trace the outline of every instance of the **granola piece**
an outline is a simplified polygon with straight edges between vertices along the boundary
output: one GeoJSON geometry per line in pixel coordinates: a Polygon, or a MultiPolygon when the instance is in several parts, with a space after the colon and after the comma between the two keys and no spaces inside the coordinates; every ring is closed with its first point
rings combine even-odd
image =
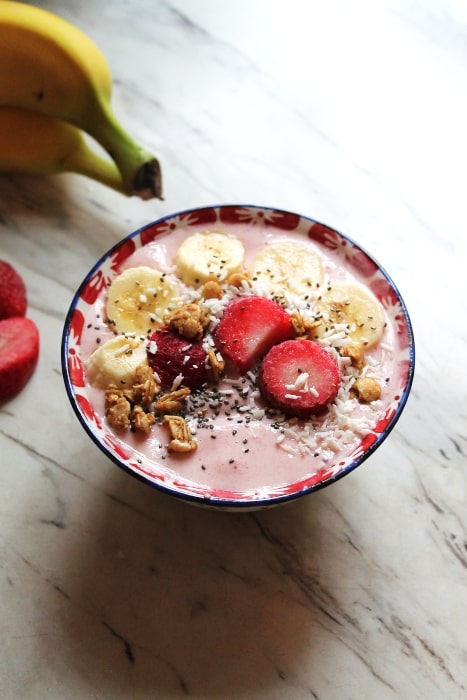
{"type": "Polygon", "coordinates": [[[340,352],[341,356],[345,357],[349,357],[351,360],[351,365],[359,370],[361,370],[365,364],[364,353],[364,349],[362,345],[358,344],[351,344],[341,348],[340,352]]]}
{"type": "Polygon", "coordinates": [[[129,427],[130,423],[131,404],[125,396],[123,391],[118,389],[112,384],[105,392],[105,415],[110,425],[118,429],[125,429],[129,427]]]}
{"type": "Polygon", "coordinates": [[[164,316],[164,320],[169,326],[172,331],[176,332],[181,336],[189,340],[200,339],[203,335],[205,328],[209,325],[210,319],[209,310],[196,303],[188,303],[178,308],[172,313],[164,316]]]}
{"type": "Polygon", "coordinates": [[[249,273],[235,272],[228,277],[228,284],[237,288],[239,288],[243,286],[245,282],[251,287],[251,281],[249,273]]]}
{"type": "Polygon", "coordinates": [[[141,405],[137,405],[133,407],[131,414],[131,425],[137,432],[141,432],[147,435],[150,431],[151,426],[155,423],[155,419],[154,414],[149,412],[145,412],[141,405]]]}
{"type": "Polygon", "coordinates": [[[220,285],[215,281],[209,281],[204,284],[201,293],[202,299],[220,299],[223,295],[223,291],[220,285]]]}
{"type": "Polygon", "coordinates": [[[189,387],[181,387],[181,388],[164,394],[157,400],[154,406],[154,410],[161,413],[175,413],[181,410],[183,407],[186,397],[190,395],[191,391],[189,387]]]}
{"type": "Polygon", "coordinates": [[[153,370],[147,365],[143,364],[137,367],[135,384],[124,393],[127,399],[134,404],[138,404],[147,410],[154,400],[155,395],[160,391],[160,384],[155,379],[153,370]]]}
{"type": "Polygon", "coordinates": [[[225,362],[220,353],[213,348],[209,348],[207,352],[208,360],[209,367],[212,381],[217,384],[225,368],[225,362]]]}
{"type": "Polygon", "coordinates": [[[168,444],[168,451],[184,453],[193,451],[197,449],[197,442],[193,438],[188,424],[183,417],[170,415],[164,415],[163,422],[168,424],[172,440],[168,444]]]}
{"type": "Polygon", "coordinates": [[[142,363],[136,368],[135,377],[135,383],[143,383],[148,380],[154,380],[154,373],[151,367],[146,363],[142,363]]]}
{"type": "Polygon", "coordinates": [[[290,317],[293,330],[295,336],[302,338],[314,339],[315,335],[314,331],[321,324],[321,320],[315,320],[311,321],[306,319],[298,312],[293,312],[290,317]]]}
{"type": "Polygon", "coordinates": [[[352,387],[356,393],[360,401],[367,403],[377,400],[381,397],[381,387],[379,382],[375,378],[359,377],[354,383],[352,387]]]}

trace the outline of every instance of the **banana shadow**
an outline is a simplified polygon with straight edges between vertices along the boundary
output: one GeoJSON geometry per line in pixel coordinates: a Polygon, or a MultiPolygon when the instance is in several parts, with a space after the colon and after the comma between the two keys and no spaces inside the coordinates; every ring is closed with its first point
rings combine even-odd
{"type": "Polygon", "coordinates": [[[88,456],[96,460],[96,469],[108,469],[103,487],[91,495],[80,508],[81,529],[63,551],[63,574],[58,590],[63,594],[50,612],[61,628],[58,667],[63,666],[91,689],[108,697],[224,696],[272,688],[269,697],[302,674],[305,658],[312,659],[329,622],[325,608],[335,604],[327,590],[333,581],[323,581],[318,562],[327,555],[322,529],[328,499],[323,492],[274,509],[247,513],[214,512],[180,502],[151,488],[105,462],[90,449],[88,456]]]}

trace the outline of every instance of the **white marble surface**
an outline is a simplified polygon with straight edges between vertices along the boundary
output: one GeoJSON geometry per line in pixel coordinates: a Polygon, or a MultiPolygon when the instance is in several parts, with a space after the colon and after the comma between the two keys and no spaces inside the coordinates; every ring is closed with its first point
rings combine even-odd
{"type": "Polygon", "coordinates": [[[23,274],[29,287],[30,315],[39,325],[43,347],[37,372],[21,396],[0,407],[0,697],[10,699],[224,698],[346,700],[456,700],[467,696],[467,470],[466,357],[467,11],[464,0],[340,0],[278,3],[274,0],[132,0],[64,2],[50,0],[34,3],[57,11],[87,31],[106,52],[115,77],[114,107],[122,122],[136,138],[159,155],[164,173],[165,201],[129,199],[75,175],[43,179],[0,176],[0,258],[9,259],[23,274]],[[253,514],[208,512],[172,500],[119,471],[91,443],[76,420],[65,394],[60,367],[60,333],[74,290],[98,256],[139,225],[178,209],[221,202],[275,205],[314,217],[354,237],[386,267],[402,292],[412,317],[417,345],[417,371],[410,400],[393,434],[369,461],[337,484],[288,506],[253,514]]]}

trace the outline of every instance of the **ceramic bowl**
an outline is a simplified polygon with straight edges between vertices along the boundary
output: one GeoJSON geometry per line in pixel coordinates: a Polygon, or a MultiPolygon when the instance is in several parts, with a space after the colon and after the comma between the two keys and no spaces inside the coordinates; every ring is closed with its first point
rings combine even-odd
{"type": "MultiPolygon", "coordinates": [[[[414,342],[410,319],[401,295],[385,270],[353,240],[333,229],[308,217],[272,208],[246,205],[220,205],[178,212],[147,224],[119,242],[102,257],[87,274],[72,300],[65,322],[62,343],[62,367],[66,391],[77,418],[89,437],[106,456],[129,474],[162,492],[194,504],[225,510],[252,510],[278,505],[312,493],[337,481],[367,460],[387,438],[399,419],[409,396],[414,372],[415,358],[414,342]],[[149,457],[123,434],[113,431],[93,403],[92,394],[86,380],[84,338],[97,301],[128,259],[149,246],[162,246],[182,228],[190,227],[190,231],[228,227],[233,225],[247,227],[252,241],[258,236],[297,236],[332,256],[334,261],[369,287],[382,304],[394,330],[392,345],[388,350],[393,358],[390,382],[383,392],[380,409],[370,430],[348,449],[340,453],[338,458],[316,463],[314,454],[295,454],[280,449],[279,443],[274,448],[274,459],[280,467],[277,479],[249,481],[247,487],[238,487],[235,478],[228,482],[217,480],[221,461],[228,463],[229,437],[224,437],[226,459],[221,460],[219,450],[214,458],[204,457],[197,477],[187,474],[183,460],[172,460],[158,456],[149,457]]],[[[263,461],[260,448],[250,460],[248,469],[253,470],[263,461]]],[[[278,439],[269,433],[271,441],[278,439]]]]}

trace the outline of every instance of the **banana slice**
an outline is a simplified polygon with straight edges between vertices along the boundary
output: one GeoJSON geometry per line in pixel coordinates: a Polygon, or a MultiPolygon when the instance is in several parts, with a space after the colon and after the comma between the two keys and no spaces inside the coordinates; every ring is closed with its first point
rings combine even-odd
{"type": "Polygon", "coordinates": [[[216,281],[220,283],[226,281],[231,274],[240,271],[243,264],[245,253],[243,244],[236,236],[220,231],[204,231],[193,234],[185,239],[179,247],[175,257],[175,264],[179,275],[185,284],[196,287],[204,284],[209,281],[216,281]]]}
{"type": "Polygon", "coordinates": [[[174,308],[179,301],[179,292],[175,281],[165,274],[156,269],[145,266],[140,266],[127,269],[114,279],[108,290],[106,308],[108,322],[118,333],[132,333],[142,336],[146,336],[162,325],[164,313],[174,308]]]}
{"type": "Polygon", "coordinates": [[[298,242],[287,241],[268,245],[261,250],[254,258],[251,268],[251,277],[262,287],[273,296],[282,296],[287,292],[301,298],[307,297],[311,291],[322,284],[324,276],[321,257],[306,245],[298,242]]]}
{"type": "Polygon", "coordinates": [[[91,354],[86,363],[86,374],[89,381],[93,386],[104,389],[113,384],[121,388],[124,384],[131,387],[134,382],[137,367],[147,362],[147,356],[145,342],[133,338],[120,335],[109,340],[99,347],[91,354]]]}
{"type": "Polygon", "coordinates": [[[328,291],[324,292],[320,304],[320,310],[323,316],[323,321],[316,331],[316,336],[321,337],[336,328],[336,330],[345,328],[346,333],[353,343],[360,344],[367,348],[374,346],[381,340],[386,323],[383,309],[380,303],[371,291],[361,285],[350,282],[339,282],[331,285],[328,291]]]}

